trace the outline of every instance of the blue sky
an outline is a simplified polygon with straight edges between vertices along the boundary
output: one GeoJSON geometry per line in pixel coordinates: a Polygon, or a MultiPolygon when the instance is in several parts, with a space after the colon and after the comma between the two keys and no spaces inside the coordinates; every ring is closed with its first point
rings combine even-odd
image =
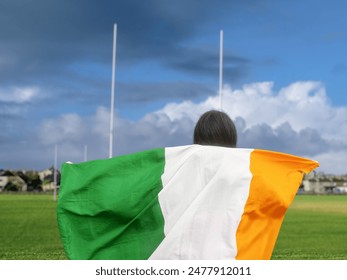
{"type": "Polygon", "coordinates": [[[65,161],[82,161],[84,157],[84,145],[88,146],[88,159],[108,157],[108,138],[112,56],[113,24],[117,23],[116,107],[114,153],[118,155],[156,147],[191,144],[194,125],[200,114],[218,106],[219,31],[224,31],[224,92],[224,110],[236,121],[239,137],[238,147],[262,148],[282,151],[318,160],[322,166],[317,171],[340,174],[347,174],[347,94],[347,57],[345,53],[347,46],[347,3],[341,0],[321,1],[306,0],[300,1],[269,0],[259,1],[156,0],[142,1],[66,1],[15,1],[0,2],[0,150],[0,168],[29,169],[43,169],[53,164],[54,144],[58,144],[59,164],[65,161]]]}

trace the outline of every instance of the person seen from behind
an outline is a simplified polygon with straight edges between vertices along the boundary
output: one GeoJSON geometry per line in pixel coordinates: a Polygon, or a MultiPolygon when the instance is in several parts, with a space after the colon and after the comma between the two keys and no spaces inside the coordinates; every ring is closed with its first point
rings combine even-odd
{"type": "Polygon", "coordinates": [[[237,143],[237,133],[236,128],[233,122],[227,114],[223,112],[215,110],[211,110],[206,112],[201,116],[196,124],[194,131],[194,144],[206,145],[226,147],[230,147],[235,148],[237,143]]]}

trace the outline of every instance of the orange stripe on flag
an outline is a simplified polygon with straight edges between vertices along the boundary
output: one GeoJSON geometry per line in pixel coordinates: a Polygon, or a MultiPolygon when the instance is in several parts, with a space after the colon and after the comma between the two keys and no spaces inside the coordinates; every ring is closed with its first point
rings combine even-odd
{"type": "Polygon", "coordinates": [[[261,150],[255,150],[251,153],[250,160],[250,170],[252,174],[249,196],[246,202],[244,210],[240,223],[236,232],[237,254],[236,259],[246,259],[250,260],[259,259],[270,259],[286,211],[292,202],[303,178],[303,173],[307,173],[319,166],[318,162],[287,154],[261,150]]]}

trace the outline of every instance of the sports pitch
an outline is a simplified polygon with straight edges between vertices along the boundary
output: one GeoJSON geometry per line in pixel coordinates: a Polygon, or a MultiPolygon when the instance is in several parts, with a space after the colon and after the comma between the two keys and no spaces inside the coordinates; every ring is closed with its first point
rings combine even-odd
{"type": "MultiPolygon", "coordinates": [[[[273,254],[272,259],[293,260],[347,260],[347,196],[321,196],[301,195],[296,197],[286,214],[273,254]]],[[[0,259],[5,260],[55,260],[66,259],[58,231],[56,217],[56,204],[52,195],[44,194],[0,194],[0,259]]]]}
{"type": "Polygon", "coordinates": [[[347,195],[299,195],[298,194],[286,214],[277,241],[272,257],[272,259],[299,260],[347,260],[347,195]]]}

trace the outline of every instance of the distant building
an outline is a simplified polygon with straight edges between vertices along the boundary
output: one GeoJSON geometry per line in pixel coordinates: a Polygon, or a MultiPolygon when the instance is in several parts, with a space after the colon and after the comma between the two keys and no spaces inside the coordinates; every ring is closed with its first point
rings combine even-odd
{"type": "Polygon", "coordinates": [[[2,170],[0,174],[0,192],[5,191],[27,191],[27,183],[21,177],[16,174],[16,172],[7,170],[2,170]]]}
{"type": "Polygon", "coordinates": [[[42,183],[42,190],[45,191],[50,191],[54,190],[55,186],[54,185],[54,179],[55,173],[53,172],[56,172],[57,188],[59,188],[60,184],[60,180],[61,176],[60,172],[52,166],[52,167],[49,168],[39,172],[39,176],[42,183]]]}
{"type": "Polygon", "coordinates": [[[55,173],[56,171],[57,188],[59,188],[61,175],[59,171],[52,167],[39,172],[33,170],[25,171],[0,170],[0,192],[7,191],[17,191],[21,192],[30,191],[50,191],[54,190],[55,184],[54,186],[55,173]]]}
{"type": "Polygon", "coordinates": [[[315,172],[311,172],[305,176],[302,183],[303,187],[303,192],[308,193],[320,194],[335,193],[347,193],[347,176],[340,176],[321,174],[316,174],[315,172]]]}

